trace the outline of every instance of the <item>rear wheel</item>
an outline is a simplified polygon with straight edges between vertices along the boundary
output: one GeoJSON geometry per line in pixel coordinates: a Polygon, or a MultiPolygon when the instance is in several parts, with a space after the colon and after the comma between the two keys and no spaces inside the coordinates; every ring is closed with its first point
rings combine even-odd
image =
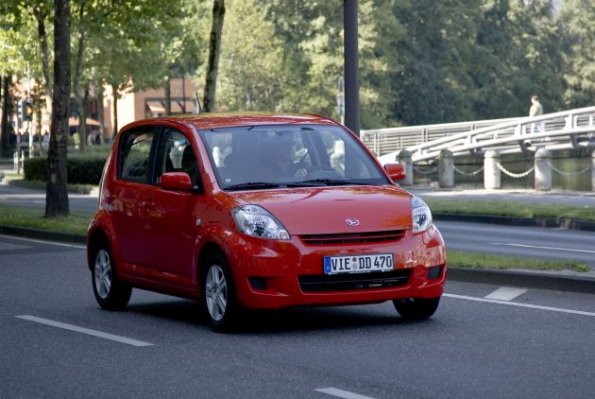
{"type": "Polygon", "coordinates": [[[115,270],[115,264],[108,245],[104,241],[96,247],[93,258],[92,275],[93,289],[96,300],[101,308],[108,310],[123,310],[128,304],[132,290],[131,286],[118,280],[115,270]]]}
{"type": "Polygon", "coordinates": [[[234,286],[230,270],[224,257],[218,254],[213,254],[208,257],[203,269],[202,282],[202,304],[203,312],[207,318],[209,324],[213,330],[221,332],[232,330],[237,324],[238,315],[240,311],[234,286]]]}
{"type": "Polygon", "coordinates": [[[436,298],[406,298],[394,300],[392,301],[397,311],[404,319],[411,320],[423,320],[427,319],[433,315],[437,309],[440,301],[440,297],[436,298]]]}

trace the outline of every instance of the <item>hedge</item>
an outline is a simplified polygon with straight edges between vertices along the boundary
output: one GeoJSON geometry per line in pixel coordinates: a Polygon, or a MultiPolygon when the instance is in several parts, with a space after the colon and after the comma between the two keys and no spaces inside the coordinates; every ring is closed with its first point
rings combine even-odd
{"type": "MultiPolygon", "coordinates": [[[[101,154],[93,154],[85,156],[74,155],[67,158],[67,175],[69,184],[89,184],[96,185],[99,183],[106,160],[106,156],[101,154]]],[[[25,180],[47,181],[47,157],[38,157],[26,159],[24,163],[24,174],[25,180]]]]}

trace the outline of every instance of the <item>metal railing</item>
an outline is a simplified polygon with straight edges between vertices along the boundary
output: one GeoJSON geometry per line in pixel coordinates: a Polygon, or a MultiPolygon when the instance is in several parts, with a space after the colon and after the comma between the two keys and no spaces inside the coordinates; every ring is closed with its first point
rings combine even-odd
{"type": "Polygon", "coordinates": [[[447,149],[457,156],[482,153],[489,149],[495,149],[502,153],[534,152],[538,147],[545,147],[551,150],[595,146],[595,106],[548,114],[537,117],[528,117],[414,127],[362,131],[362,139],[378,156],[382,163],[393,162],[399,150],[406,149],[411,152],[413,162],[429,161],[437,158],[441,150],[447,149]]]}

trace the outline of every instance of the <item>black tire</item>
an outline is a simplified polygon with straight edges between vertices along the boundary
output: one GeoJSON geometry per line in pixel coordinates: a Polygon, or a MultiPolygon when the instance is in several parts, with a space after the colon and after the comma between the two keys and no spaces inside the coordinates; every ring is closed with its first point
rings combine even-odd
{"type": "Polygon", "coordinates": [[[222,255],[215,253],[208,256],[202,268],[201,283],[201,307],[209,325],[214,331],[221,332],[230,332],[237,327],[240,314],[240,307],[237,300],[237,296],[232,276],[226,260],[222,255]]]}
{"type": "Polygon", "coordinates": [[[118,280],[113,257],[108,244],[104,240],[95,247],[91,261],[92,281],[93,291],[97,302],[102,309],[109,310],[121,310],[125,309],[131,296],[132,288],[129,284],[122,282],[118,280]]]}
{"type": "Polygon", "coordinates": [[[397,311],[401,316],[403,318],[407,320],[424,320],[430,318],[436,311],[439,305],[440,297],[436,298],[408,298],[393,300],[393,303],[397,311]]]}

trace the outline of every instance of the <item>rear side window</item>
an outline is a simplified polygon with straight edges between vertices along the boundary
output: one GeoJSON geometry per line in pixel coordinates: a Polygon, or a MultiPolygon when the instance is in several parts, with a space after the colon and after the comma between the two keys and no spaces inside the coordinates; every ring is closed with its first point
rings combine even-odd
{"type": "Polygon", "coordinates": [[[151,151],[154,135],[154,129],[150,127],[135,130],[125,133],[121,140],[119,156],[119,176],[124,179],[140,182],[147,183],[151,174],[151,163],[150,161],[151,151]]]}

